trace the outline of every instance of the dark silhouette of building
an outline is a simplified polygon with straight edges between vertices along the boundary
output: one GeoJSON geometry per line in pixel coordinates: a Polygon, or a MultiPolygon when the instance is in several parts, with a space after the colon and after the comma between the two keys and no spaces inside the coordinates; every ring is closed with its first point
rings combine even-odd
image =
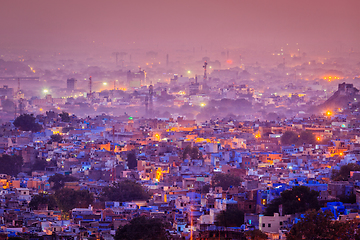
{"type": "Polygon", "coordinates": [[[143,84],[145,84],[146,76],[146,72],[140,68],[138,72],[131,72],[130,69],[127,73],[127,81],[130,87],[139,87],[143,84]]]}
{"type": "Polygon", "coordinates": [[[67,79],[67,90],[71,90],[71,91],[76,89],[76,84],[77,80],[73,78],[69,78],[71,79],[67,79]]]}
{"type": "Polygon", "coordinates": [[[0,88],[0,96],[3,96],[7,98],[13,98],[14,93],[13,88],[10,88],[6,85],[4,85],[3,88],[0,88]]]}

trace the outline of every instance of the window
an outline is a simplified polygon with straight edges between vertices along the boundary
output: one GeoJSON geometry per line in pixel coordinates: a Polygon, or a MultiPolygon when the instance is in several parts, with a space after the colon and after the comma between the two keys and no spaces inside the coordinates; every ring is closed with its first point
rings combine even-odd
{"type": "Polygon", "coordinates": [[[281,222],[280,220],[280,226],[284,225],[283,224],[282,220],[281,222]]]}
{"type": "Polygon", "coordinates": [[[265,223],[264,224],[263,222],[262,227],[265,227],[265,223]]]}
{"type": "Polygon", "coordinates": [[[269,229],[271,226],[270,222],[268,225],[269,229]]]}
{"type": "Polygon", "coordinates": [[[249,209],[251,209],[251,205],[249,205],[249,209]]]}

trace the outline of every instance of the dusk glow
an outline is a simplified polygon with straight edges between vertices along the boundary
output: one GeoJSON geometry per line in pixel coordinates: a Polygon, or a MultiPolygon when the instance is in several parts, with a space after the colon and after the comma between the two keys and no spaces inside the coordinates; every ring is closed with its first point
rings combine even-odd
{"type": "Polygon", "coordinates": [[[142,239],[190,240],[211,239],[290,239],[360,239],[360,39],[360,0],[50,0],[0,0],[0,234],[3,239],[137,240],[142,239]]]}

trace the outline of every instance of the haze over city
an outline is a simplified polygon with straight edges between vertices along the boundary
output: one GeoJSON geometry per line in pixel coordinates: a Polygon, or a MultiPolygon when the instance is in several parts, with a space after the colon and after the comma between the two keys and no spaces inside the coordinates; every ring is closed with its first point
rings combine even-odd
{"type": "Polygon", "coordinates": [[[104,239],[108,240],[135,239],[359,239],[360,211],[360,25],[360,0],[180,0],[144,0],[122,1],[115,0],[9,1],[0,0],[0,218],[0,238],[42,239],[104,239]]]}

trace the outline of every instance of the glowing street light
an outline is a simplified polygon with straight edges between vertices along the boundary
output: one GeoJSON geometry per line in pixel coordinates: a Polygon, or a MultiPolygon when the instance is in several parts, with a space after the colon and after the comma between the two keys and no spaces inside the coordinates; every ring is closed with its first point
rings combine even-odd
{"type": "Polygon", "coordinates": [[[44,93],[48,93],[50,91],[48,89],[44,89],[43,92],[44,93]]]}
{"type": "Polygon", "coordinates": [[[106,86],[107,84],[107,82],[103,82],[103,85],[106,86]]]}
{"type": "Polygon", "coordinates": [[[201,107],[205,107],[206,105],[206,103],[201,103],[200,105],[201,107]]]}
{"type": "Polygon", "coordinates": [[[325,112],[327,113],[326,114],[327,116],[331,116],[332,114],[333,113],[329,110],[325,112]]]}

